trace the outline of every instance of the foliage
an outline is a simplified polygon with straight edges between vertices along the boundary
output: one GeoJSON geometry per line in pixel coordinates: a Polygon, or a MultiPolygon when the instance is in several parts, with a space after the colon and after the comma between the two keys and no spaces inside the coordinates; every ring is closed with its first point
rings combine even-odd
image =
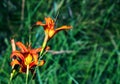
{"type": "MultiPolygon", "coordinates": [[[[10,39],[14,37],[16,41],[21,41],[25,44],[31,39],[32,45],[34,48],[38,47],[42,43],[44,35],[43,34],[43,27],[33,27],[31,30],[30,28],[37,20],[44,21],[44,17],[50,16],[56,20],[56,28],[64,24],[68,24],[73,26],[73,30],[60,32],[49,42],[51,49],[44,57],[46,61],[45,65],[39,68],[36,78],[33,81],[29,75],[30,84],[44,84],[48,83],[53,84],[120,84],[120,53],[119,49],[120,45],[120,19],[120,6],[119,8],[120,0],[25,0],[25,6],[22,10],[22,5],[24,0],[1,0],[0,5],[0,11],[1,9],[0,16],[0,84],[7,84],[9,81],[11,69],[10,62],[11,46],[10,39]],[[31,35],[32,38],[28,37],[31,35]],[[22,11],[24,8],[24,12],[22,11]]],[[[19,75],[12,80],[13,84],[22,84],[26,81],[24,80],[25,76],[23,75],[19,75]]]]}

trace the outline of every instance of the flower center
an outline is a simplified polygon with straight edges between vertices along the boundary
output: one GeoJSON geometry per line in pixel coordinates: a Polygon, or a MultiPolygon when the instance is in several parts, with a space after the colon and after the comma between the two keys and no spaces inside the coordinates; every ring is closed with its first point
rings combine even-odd
{"type": "Polygon", "coordinates": [[[32,57],[29,53],[25,59],[25,65],[29,65],[32,61],[33,58],[32,57]]]}
{"type": "Polygon", "coordinates": [[[51,39],[51,36],[52,38],[55,33],[55,30],[51,29],[51,31],[50,29],[48,35],[51,39]]]}

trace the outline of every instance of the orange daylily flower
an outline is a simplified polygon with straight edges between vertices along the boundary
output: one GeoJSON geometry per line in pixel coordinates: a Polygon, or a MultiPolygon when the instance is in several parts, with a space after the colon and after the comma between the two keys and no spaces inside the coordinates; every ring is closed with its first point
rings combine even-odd
{"type": "MultiPolygon", "coordinates": [[[[11,65],[14,69],[15,65],[19,65],[20,67],[19,71],[21,72],[25,72],[26,74],[27,66],[28,65],[29,65],[29,69],[32,73],[34,71],[34,67],[37,66],[41,66],[46,62],[43,60],[42,59],[39,63],[38,58],[39,58],[38,55],[39,51],[40,52],[42,48],[31,49],[31,47],[27,47],[23,44],[20,42],[16,42],[16,44],[20,50],[13,50],[12,53],[10,57],[12,60],[11,65]]],[[[50,48],[48,47],[45,49],[47,50],[50,48]]]]}
{"type": "Polygon", "coordinates": [[[56,33],[62,30],[72,29],[71,28],[73,27],[71,26],[67,26],[65,25],[60,27],[56,29],[54,29],[55,23],[50,17],[46,18],[45,19],[46,24],[45,24],[40,21],[37,22],[36,25],[43,26],[45,31],[46,36],[48,36],[48,40],[52,38],[56,33]]]}

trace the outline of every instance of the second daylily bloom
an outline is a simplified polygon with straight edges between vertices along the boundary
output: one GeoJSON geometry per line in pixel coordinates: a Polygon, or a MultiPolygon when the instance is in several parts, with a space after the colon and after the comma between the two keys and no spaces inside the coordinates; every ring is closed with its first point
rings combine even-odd
{"type": "Polygon", "coordinates": [[[71,26],[67,26],[65,25],[60,27],[56,29],[54,29],[55,25],[55,22],[49,17],[47,18],[45,18],[45,22],[47,22],[45,24],[40,21],[37,22],[36,25],[43,26],[45,31],[45,35],[49,37],[48,38],[47,40],[51,39],[56,33],[62,30],[72,29],[71,28],[73,27],[71,26]]]}
{"type": "Polygon", "coordinates": [[[25,72],[26,73],[27,66],[29,66],[29,69],[32,73],[34,71],[34,67],[37,66],[42,66],[44,64],[44,60],[41,60],[39,63],[38,58],[38,54],[41,50],[41,48],[31,49],[29,46],[28,48],[23,44],[20,42],[16,42],[16,44],[20,50],[13,50],[11,55],[11,59],[12,59],[11,65],[13,68],[17,65],[21,66],[20,67],[19,71],[21,72],[25,72]]]}

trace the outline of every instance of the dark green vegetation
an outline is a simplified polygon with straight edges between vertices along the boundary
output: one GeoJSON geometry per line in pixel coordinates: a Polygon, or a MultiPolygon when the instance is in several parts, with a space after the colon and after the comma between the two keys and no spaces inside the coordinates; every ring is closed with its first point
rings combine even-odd
{"type": "MultiPolygon", "coordinates": [[[[46,63],[44,66],[40,67],[35,79],[31,81],[31,73],[29,76],[30,84],[87,84],[120,84],[120,1],[118,0],[25,0],[25,7],[22,9],[21,7],[23,3],[21,2],[24,0],[0,0],[0,84],[7,84],[9,81],[11,69],[10,64],[10,60],[11,48],[10,39],[13,38],[17,41],[21,41],[25,44],[30,41],[31,41],[33,47],[39,47],[41,44],[44,36],[42,27],[34,27],[30,30],[31,25],[32,25],[39,20],[44,21],[44,17],[50,16],[55,20],[57,16],[56,27],[68,24],[73,26],[73,29],[66,31],[59,32],[48,44],[51,48],[51,51],[46,54],[43,59],[45,59],[46,63]],[[30,34],[32,36],[29,41],[30,34]],[[24,8],[24,13],[22,11],[24,8]]],[[[21,74],[23,75],[19,75],[13,79],[13,84],[23,84],[25,81],[25,74],[21,74]]]]}

